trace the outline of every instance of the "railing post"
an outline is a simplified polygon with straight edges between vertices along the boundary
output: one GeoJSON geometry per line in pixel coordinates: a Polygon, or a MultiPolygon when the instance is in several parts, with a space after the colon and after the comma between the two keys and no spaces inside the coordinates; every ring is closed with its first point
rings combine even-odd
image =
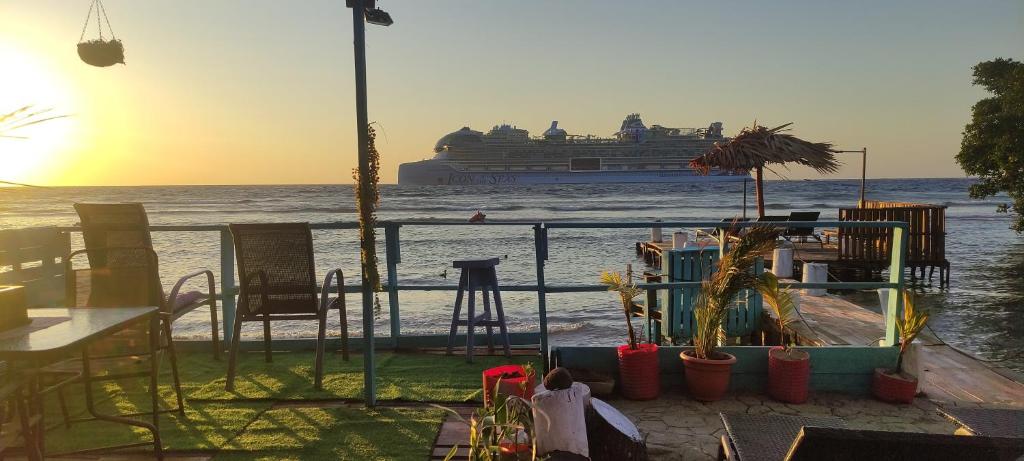
{"type": "Polygon", "coordinates": [[[223,336],[224,340],[221,344],[231,344],[236,310],[235,293],[236,289],[235,282],[235,261],[233,243],[232,237],[229,230],[225,228],[220,230],[220,251],[221,255],[220,268],[220,275],[222,300],[221,304],[222,308],[223,336]]]}
{"type": "Polygon", "coordinates": [[[901,314],[903,302],[902,294],[904,287],[904,263],[907,247],[907,229],[905,223],[899,223],[891,229],[893,233],[891,253],[891,261],[889,271],[889,282],[897,285],[897,288],[889,288],[888,305],[885,321],[885,335],[884,346],[893,346],[898,344],[896,325],[897,316],[901,314]]]}
{"type": "Polygon", "coordinates": [[[548,338],[546,310],[546,290],[544,276],[544,266],[548,256],[548,250],[547,229],[541,224],[535,224],[534,229],[537,285],[538,307],[540,335],[540,345],[544,371],[545,374],[549,369],[549,361],[548,338]]]}
{"type": "Polygon", "coordinates": [[[395,349],[399,349],[399,341],[401,335],[399,297],[397,275],[397,264],[401,262],[399,231],[399,225],[392,223],[385,223],[384,227],[385,233],[385,239],[387,275],[387,287],[390,315],[391,338],[395,349]]]}

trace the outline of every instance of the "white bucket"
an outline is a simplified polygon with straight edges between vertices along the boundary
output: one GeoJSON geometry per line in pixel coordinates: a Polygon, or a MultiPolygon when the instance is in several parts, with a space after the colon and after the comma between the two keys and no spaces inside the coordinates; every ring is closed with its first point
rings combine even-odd
{"type": "Polygon", "coordinates": [[[793,248],[776,248],[773,252],[773,260],[771,272],[779,278],[792,278],[793,274],[793,248]]]}
{"type": "Polygon", "coordinates": [[[660,243],[663,241],[662,228],[659,226],[655,226],[651,228],[651,241],[655,243],[660,243]]]}
{"type": "Polygon", "coordinates": [[[685,248],[688,241],[688,233],[686,232],[679,231],[673,233],[672,241],[673,245],[673,249],[681,249],[685,248]]]}
{"type": "MultiPolygon", "coordinates": [[[[822,283],[827,282],[827,264],[823,263],[803,263],[803,274],[802,281],[805,283],[822,283]]],[[[825,296],[827,293],[827,289],[821,288],[806,288],[802,290],[802,294],[809,296],[825,296]]]]}

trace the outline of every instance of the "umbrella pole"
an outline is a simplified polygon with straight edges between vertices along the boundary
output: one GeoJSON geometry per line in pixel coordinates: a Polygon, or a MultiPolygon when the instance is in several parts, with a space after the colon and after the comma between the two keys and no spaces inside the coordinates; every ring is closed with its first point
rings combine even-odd
{"type": "Polygon", "coordinates": [[[758,218],[764,218],[765,214],[764,206],[763,187],[763,168],[759,166],[755,168],[755,192],[757,204],[758,218]]]}

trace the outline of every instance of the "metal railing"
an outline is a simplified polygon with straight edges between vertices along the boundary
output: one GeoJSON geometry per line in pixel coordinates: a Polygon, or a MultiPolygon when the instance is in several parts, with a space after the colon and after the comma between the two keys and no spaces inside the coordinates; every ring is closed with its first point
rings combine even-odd
{"type": "MultiPolygon", "coordinates": [[[[465,221],[432,221],[404,220],[379,222],[377,227],[384,230],[386,281],[381,287],[388,295],[392,342],[397,346],[401,338],[399,291],[456,291],[457,285],[403,284],[399,282],[398,267],[401,261],[400,229],[404,227],[474,226],[479,227],[504,226],[532,228],[534,242],[536,284],[502,285],[501,290],[537,293],[540,347],[546,368],[549,349],[547,315],[547,294],[563,293],[598,292],[606,291],[607,287],[597,284],[565,285],[550,285],[545,282],[545,265],[549,258],[548,252],[550,235],[566,229],[637,229],[657,227],[668,228],[716,228],[723,234],[722,221],[646,221],[642,222],[592,221],[569,222],[517,221],[495,221],[483,223],[469,223],[465,221]]],[[[904,262],[907,245],[907,224],[902,222],[815,221],[811,222],[785,222],[786,227],[812,227],[884,228],[892,231],[891,262],[887,282],[824,282],[816,283],[782,282],[782,286],[795,289],[816,288],[858,290],[869,289],[891,289],[886,313],[884,345],[891,346],[897,343],[896,314],[901,311],[902,299],[898,294],[904,287],[904,262]]],[[[229,343],[235,316],[237,288],[235,274],[235,257],[232,239],[227,225],[205,225],[185,226],[172,225],[168,226],[150,226],[153,232],[218,232],[220,237],[220,292],[225,343],[229,343]]],[[[700,286],[700,281],[679,282],[639,283],[639,288],[656,290],[700,286]]],[[[315,230],[349,230],[358,228],[358,223],[317,223],[310,226],[315,230]]],[[[736,222],[729,225],[736,229],[759,226],[758,222],[736,222]]],[[[371,329],[364,336],[364,344],[372,347],[374,336],[371,329]]],[[[345,292],[356,293],[361,292],[361,286],[346,285],[345,292]]],[[[372,376],[374,372],[371,361],[367,361],[366,373],[372,376]]],[[[71,232],[81,232],[78,227],[64,227],[59,230],[71,232]]],[[[372,390],[368,390],[367,403],[375,402],[372,390]]],[[[728,245],[720,245],[719,251],[725,252],[728,245]]],[[[372,316],[373,312],[363,312],[363,316],[372,316]]],[[[726,241],[720,234],[720,241],[726,241]]]]}

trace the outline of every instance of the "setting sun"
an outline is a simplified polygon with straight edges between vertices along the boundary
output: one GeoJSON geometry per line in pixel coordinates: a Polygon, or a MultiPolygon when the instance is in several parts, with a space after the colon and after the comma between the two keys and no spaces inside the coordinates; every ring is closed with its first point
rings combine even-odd
{"type": "MultiPolygon", "coordinates": [[[[0,87],[5,95],[0,114],[6,114],[25,106],[32,106],[30,111],[52,110],[42,116],[69,115],[75,104],[67,84],[59,77],[59,73],[28,53],[18,49],[8,43],[0,43],[0,61],[17,72],[0,72],[0,87]]],[[[51,176],[46,170],[57,162],[59,158],[72,144],[74,125],[69,119],[57,119],[15,129],[0,136],[0,181],[35,183],[47,181],[51,176]]]]}

